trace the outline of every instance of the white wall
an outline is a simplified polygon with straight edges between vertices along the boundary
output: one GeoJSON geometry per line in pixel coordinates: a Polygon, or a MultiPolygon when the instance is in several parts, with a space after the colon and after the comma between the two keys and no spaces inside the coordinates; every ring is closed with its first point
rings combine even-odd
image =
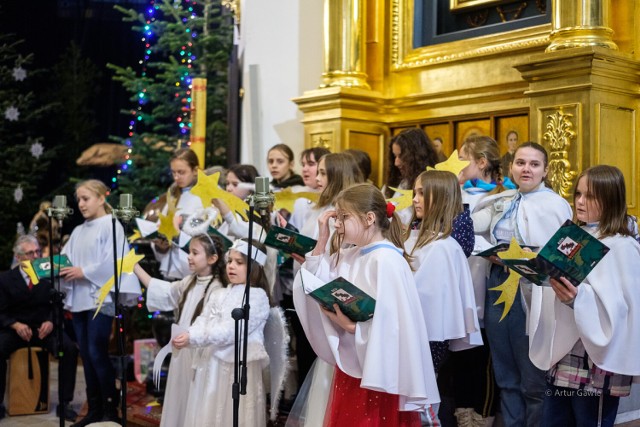
{"type": "Polygon", "coordinates": [[[296,172],[300,171],[298,154],[304,149],[304,137],[301,114],[292,99],[301,95],[308,90],[316,89],[320,85],[323,66],[322,34],[323,0],[243,0],[241,8],[241,34],[243,49],[243,80],[244,96],[242,108],[241,162],[254,164],[263,175],[267,175],[266,158],[269,147],[279,143],[290,145],[296,156],[296,172]]]}

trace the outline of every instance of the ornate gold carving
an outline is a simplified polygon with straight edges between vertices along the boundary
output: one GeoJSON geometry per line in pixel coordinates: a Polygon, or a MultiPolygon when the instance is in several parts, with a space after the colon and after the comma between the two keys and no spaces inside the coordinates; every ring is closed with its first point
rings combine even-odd
{"type": "Polygon", "coordinates": [[[223,5],[221,6],[228,8],[233,14],[237,23],[240,23],[240,17],[241,13],[240,6],[240,0],[222,0],[221,4],[223,5]]]}
{"type": "Polygon", "coordinates": [[[496,9],[499,15],[502,23],[507,22],[511,20],[517,20],[520,16],[522,12],[526,9],[528,3],[524,2],[518,6],[511,8],[505,8],[498,6],[496,9]],[[511,14],[511,19],[506,15],[511,14]]]}
{"type": "Polygon", "coordinates": [[[489,9],[485,9],[479,11],[473,12],[468,14],[466,18],[467,24],[471,27],[477,27],[484,26],[488,18],[489,13],[489,9]]]}
{"type": "Polygon", "coordinates": [[[326,132],[322,133],[316,133],[311,135],[311,143],[312,147],[321,147],[331,149],[333,144],[333,134],[330,132],[326,132]]]}
{"type": "Polygon", "coordinates": [[[559,110],[554,113],[546,116],[547,122],[546,127],[546,131],[543,135],[543,139],[549,143],[549,169],[548,176],[553,189],[559,194],[564,197],[568,197],[573,184],[573,180],[578,176],[576,171],[571,170],[571,164],[568,159],[568,150],[572,140],[577,136],[572,122],[573,114],[566,114],[559,110]]]}

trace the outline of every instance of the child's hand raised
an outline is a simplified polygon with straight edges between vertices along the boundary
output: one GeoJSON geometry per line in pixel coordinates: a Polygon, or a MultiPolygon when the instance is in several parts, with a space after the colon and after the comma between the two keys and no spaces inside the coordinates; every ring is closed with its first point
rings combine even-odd
{"type": "Polygon", "coordinates": [[[331,209],[324,212],[319,216],[318,221],[319,234],[317,239],[317,243],[311,255],[320,255],[324,253],[327,243],[330,237],[330,231],[329,222],[331,218],[336,218],[337,214],[335,210],[331,209]]]}
{"type": "Polygon", "coordinates": [[[334,304],[333,307],[336,313],[326,308],[321,306],[324,313],[337,325],[349,333],[353,334],[355,333],[356,323],[343,314],[338,305],[339,304],[334,304]]]}

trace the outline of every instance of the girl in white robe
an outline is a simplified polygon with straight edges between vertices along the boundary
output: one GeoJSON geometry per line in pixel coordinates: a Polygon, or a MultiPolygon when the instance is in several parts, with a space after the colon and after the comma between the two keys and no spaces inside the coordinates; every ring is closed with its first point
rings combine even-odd
{"type": "MultiPolygon", "coordinates": [[[[511,309],[501,321],[504,305],[497,303],[500,292],[491,289],[503,283],[509,274],[497,259],[491,267],[488,280],[484,314],[485,329],[489,343],[496,381],[500,389],[501,411],[506,426],[525,425],[540,425],[545,387],[544,372],[537,368],[528,357],[529,347],[527,324],[529,314],[540,310],[539,305],[531,304],[531,283],[521,278],[511,309]]],[[[571,218],[571,209],[568,203],[545,184],[548,169],[548,155],[543,146],[533,142],[525,142],[516,149],[511,171],[515,182],[519,187],[518,191],[508,190],[501,193],[499,198],[490,200],[478,206],[473,214],[474,230],[477,234],[488,234],[492,244],[509,243],[513,237],[522,245],[542,247],[565,221],[571,218]]]]}
{"type": "Polygon", "coordinates": [[[320,216],[318,242],[313,252],[307,255],[303,267],[325,282],[341,276],[365,291],[377,301],[373,318],[365,322],[353,322],[334,305],[334,312],[322,308],[315,299],[306,295],[300,273],[294,281],[294,303],[303,328],[318,357],[336,367],[332,392],[325,420],[325,426],[344,426],[361,425],[364,419],[369,426],[420,426],[419,412],[424,411],[429,403],[437,403],[439,399],[430,352],[426,346],[428,338],[411,269],[402,254],[401,224],[392,204],[386,203],[380,190],[369,184],[357,184],[342,191],[335,200],[336,210],[328,211],[320,216]],[[335,249],[345,244],[355,245],[330,255],[325,251],[329,238],[329,221],[336,218],[335,249]]]}
{"type": "MultiPolygon", "coordinates": [[[[201,316],[189,327],[189,331],[178,336],[172,341],[177,348],[195,350],[193,369],[189,376],[189,397],[186,418],[182,425],[193,427],[225,427],[233,425],[233,411],[232,388],[234,377],[235,320],[231,316],[232,311],[243,306],[247,273],[247,260],[248,246],[246,240],[237,240],[227,254],[227,274],[230,285],[215,291],[209,299],[201,316]]],[[[268,365],[269,359],[264,346],[264,327],[269,316],[270,304],[266,291],[267,284],[263,269],[267,257],[263,245],[254,241],[252,251],[254,255],[251,268],[250,312],[248,327],[247,366],[247,384],[246,395],[241,395],[239,402],[239,425],[245,427],[266,427],[266,391],[263,384],[262,369],[268,365]]]]}
{"type": "MultiPolygon", "coordinates": [[[[117,421],[118,395],[115,384],[116,375],[109,356],[108,348],[115,312],[114,289],[107,294],[100,311],[96,313],[100,289],[114,276],[113,231],[114,225],[110,205],[105,201],[109,188],[99,180],[88,180],[79,183],[76,187],[76,196],[79,209],[86,221],[74,229],[69,240],[61,252],[67,255],[73,266],[61,268],[61,276],[64,280],[62,285],[66,294],[64,303],[66,309],[73,313],[73,325],[83,362],[89,411],[85,417],[74,425],[79,427],[105,419],[109,421],[117,421]]],[[[136,277],[131,274],[121,274],[120,279],[120,304],[133,305],[141,292],[140,285],[136,277]]],[[[123,258],[129,251],[123,228],[119,222],[115,220],[117,258],[123,258]]]]}
{"type": "Polygon", "coordinates": [[[530,356],[535,365],[547,372],[547,390],[544,403],[542,425],[551,427],[558,426],[585,425],[613,426],[620,397],[629,395],[632,381],[640,376],[640,333],[640,246],[634,239],[628,220],[624,178],[620,170],[614,166],[600,165],[585,170],[578,179],[574,195],[575,218],[584,228],[611,249],[577,288],[564,277],[550,279],[551,287],[533,287],[533,302],[541,304],[541,311],[530,318],[530,356]]]}
{"type": "MultiPolygon", "coordinates": [[[[190,326],[200,314],[204,306],[215,290],[222,287],[226,282],[224,268],[223,245],[217,237],[212,237],[206,234],[201,234],[193,237],[190,242],[190,250],[188,258],[192,274],[179,281],[168,282],[150,277],[138,264],[135,268],[135,272],[147,289],[147,306],[150,312],[177,310],[178,325],[186,329],[190,326]]],[[[170,362],[162,410],[161,427],[168,427],[188,425],[185,421],[192,377],[193,350],[189,348],[174,351],[170,362]]]]}
{"type": "MultiPolygon", "coordinates": [[[[174,225],[180,230],[183,220],[198,209],[203,208],[201,199],[191,193],[191,189],[197,182],[198,166],[199,162],[196,153],[187,147],[178,151],[170,158],[170,165],[174,182],[167,192],[167,202],[162,211],[164,215],[168,214],[169,204],[173,204],[175,208],[174,225]]],[[[190,274],[190,270],[187,255],[176,242],[168,242],[164,239],[154,239],[152,246],[156,259],[160,264],[159,269],[162,276],[166,279],[181,279],[190,274]]]]}
{"type": "Polygon", "coordinates": [[[413,200],[415,216],[420,222],[419,230],[410,230],[405,241],[405,249],[412,258],[411,262],[426,326],[432,346],[431,350],[436,372],[450,349],[454,351],[482,345],[471,276],[466,258],[460,246],[451,236],[453,218],[462,212],[461,192],[455,175],[449,172],[432,170],[421,173],[416,180],[414,187],[415,196],[413,200]]]}

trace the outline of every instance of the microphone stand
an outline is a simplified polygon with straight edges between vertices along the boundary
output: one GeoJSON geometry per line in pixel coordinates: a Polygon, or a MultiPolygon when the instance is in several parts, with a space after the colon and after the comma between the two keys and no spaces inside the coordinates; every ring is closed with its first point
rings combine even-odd
{"type": "Polygon", "coordinates": [[[233,427],[239,427],[239,404],[240,394],[245,395],[247,382],[247,357],[248,327],[250,307],[249,301],[251,284],[250,286],[251,268],[253,260],[252,252],[254,203],[253,196],[249,200],[248,226],[249,224],[248,237],[247,272],[245,285],[244,304],[242,308],[235,308],[232,312],[232,317],[235,321],[234,360],[234,381],[232,387],[233,411],[233,427]],[[239,323],[244,320],[242,327],[239,323]],[[240,335],[242,332],[242,342],[240,335]]]}
{"type": "Polygon", "coordinates": [[[58,389],[59,411],[58,415],[59,419],[59,427],[65,427],[66,402],[64,402],[64,391],[63,382],[65,378],[64,373],[64,344],[64,324],[63,303],[65,295],[60,289],[60,280],[55,280],[56,275],[55,271],[53,243],[53,227],[52,223],[54,219],[51,209],[48,210],[49,224],[49,250],[50,272],[50,277],[52,288],[51,292],[52,296],[54,313],[54,321],[57,323],[56,328],[56,337],[58,357],[58,389]]]}

